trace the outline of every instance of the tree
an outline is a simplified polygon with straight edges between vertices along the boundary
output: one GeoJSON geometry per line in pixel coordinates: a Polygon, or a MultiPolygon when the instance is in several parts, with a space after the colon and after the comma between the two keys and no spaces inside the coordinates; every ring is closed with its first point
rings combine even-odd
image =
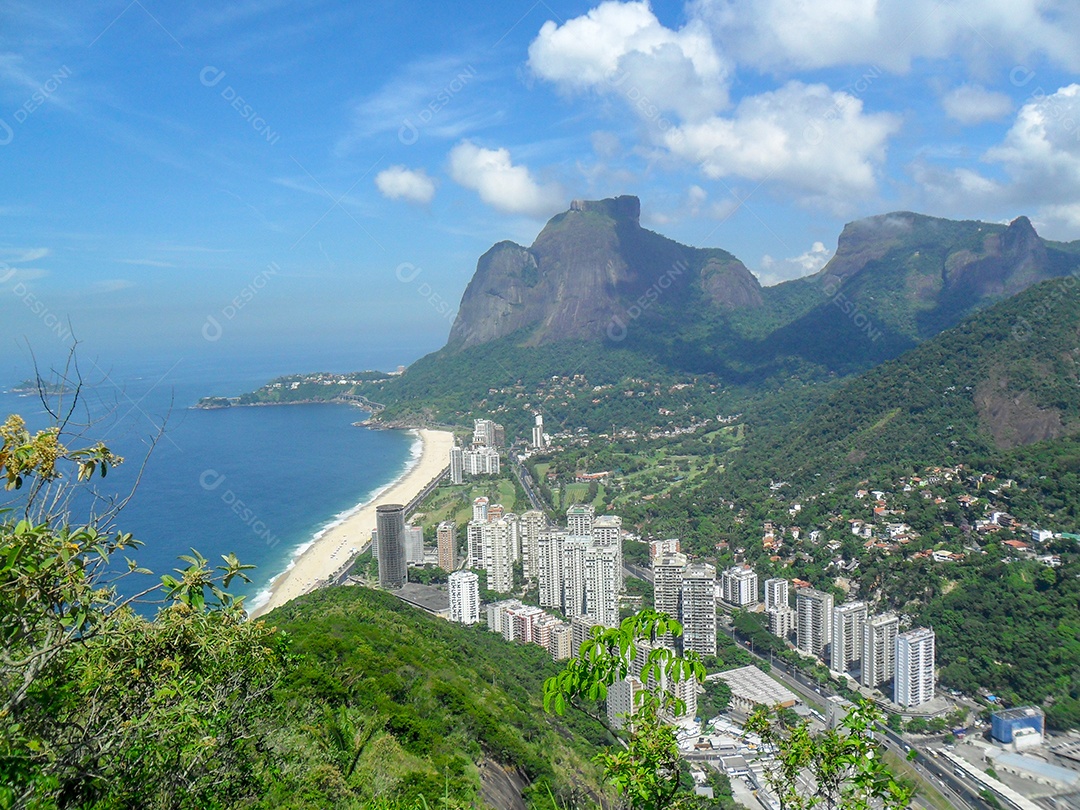
{"type": "Polygon", "coordinates": [[[872,807],[900,810],[906,807],[914,791],[900,783],[883,762],[881,748],[874,739],[874,729],[885,719],[872,703],[863,701],[853,707],[839,728],[827,730],[817,735],[811,734],[809,721],[804,720],[792,725],[784,722],[776,711],[760,707],[748,719],[746,728],[760,735],[765,746],[775,749],[775,758],[765,772],[766,780],[776,796],[782,810],[801,810],[818,807],[848,810],[868,810],[872,807]]]}
{"type": "MultiPolygon", "coordinates": [[[[607,697],[608,687],[628,676],[636,661],[641,663],[640,682],[665,684],[691,678],[699,682],[704,679],[705,670],[695,654],[682,657],[656,642],[664,637],[682,636],[682,624],[661,613],[646,609],[624,620],[618,628],[593,627],[590,638],[583,642],[578,656],[570,661],[562,672],[548,679],[544,685],[544,710],[562,714],[572,703],[586,710],[607,697]]],[[[667,689],[641,691],[637,697],[637,708],[627,719],[629,734],[626,747],[609,749],[596,757],[607,779],[626,800],[631,810],[658,810],[690,806],[693,796],[680,796],[681,759],[674,730],[662,717],[682,713],[686,706],[667,689]]]]}
{"type": "Polygon", "coordinates": [[[76,450],[66,447],[65,421],[31,435],[20,417],[10,415],[0,428],[0,475],[16,500],[0,513],[0,807],[215,807],[259,793],[259,715],[287,660],[286,640],[261,622],[248,622],[241,602],[225,590],[250,568],[228,554],[216,568],[195,552],[181,558],[185,566],[134,596],[123,598],[117,594],[117,581],[133,573],[147,573],[132,560],[117,574],[112,559],[140,546],[130,534],[105,532],[101,515],[74,525],[65,511],[73,488],[123,461],[100,443],[76,450]],[[162,605],[154,622],[139,616],[132,607],[153,594],[162,605]]]}

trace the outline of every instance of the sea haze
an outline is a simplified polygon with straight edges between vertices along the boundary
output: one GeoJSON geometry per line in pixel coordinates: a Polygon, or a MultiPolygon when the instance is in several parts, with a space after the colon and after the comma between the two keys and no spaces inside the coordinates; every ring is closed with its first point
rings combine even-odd
{"type": "MultiPolygon", "coordinates": [[[[368,414],[352,406],[322,404],[201,410],[189,408],[203,395],[237,395],[283,373],[328,368],[319,358],[308,358],[309,365],[280,367],[272,361],[233,357],[216,361],[155,360],[106,365],[102,360],[80,362],[87,382],[78,418],[95,420],[86,440],[102,440],[126,459],[124,464],[95,486],[101,494],[126,494],[136,482],[144,458],[145,462],[135,493],[114,524],[146,544],[132,556],[159,576],[180,565],[177,556],[195,549],[214,562],[229,551],[256,567],[250,585],[237,584],[231,589],[254,603],[272,578],[283,571],[294,555],[319,532],[399,477],[419,452],[419,441],[408,432],[366,429],[352,425],[368,414]],[[151,450],[151,444],[162,421],[166,428],[151,450]]],[[[8,390],[33,371],[27,368],[22,377],[0,381],[0,414],[21,413],[34,429],[48,424],[45,412],[37,397],[17,395],[8,390]]],[[[143,577],[123,581],[121,593],[132,593],[149,582],[143,577]]],[[[76,520],[84,513],[90,499],[78,499],[72,509],[76,520]]],[[[346,370],[375,367],[370,361],[333,369],[346,370]]]]}

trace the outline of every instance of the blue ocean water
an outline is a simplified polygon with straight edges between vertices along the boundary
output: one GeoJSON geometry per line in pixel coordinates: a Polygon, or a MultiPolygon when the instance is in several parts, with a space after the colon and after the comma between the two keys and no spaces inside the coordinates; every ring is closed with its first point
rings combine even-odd
{"type": "MultiPolygon", "coordinates": [[[[322,357],[269,360],[252,355],[197,362],[161,358],[105,364],[100,359],[80,362],[86,384],[75,416],[94,425],[86,433],[86,444],[100,439],[125,458],[125,464],[94,485],[99,494],[115,497],[135,492],[114,523],[117,528],[131,533],[145,544],[132,556],[158,576],[180,565],[176,557],[195,549],[214,562],[229,551],[256,567],[250,585],[236,584],[231,590],[248,597],[248,605],[257,604],[259,593],[316,534],[400,476],[419,453],[419,441],[409,432],[355,427],[368,413],[351,406],[326,404],[198,410],[189,408],[203,395],[237,395],[284,373],[321,370],[344,371],[375,367],[394,368],[384,358],[381,366],[354,358],[328,366],[322,357]],[[165,431],[153,441],[162,423],[165,431]]],[[[46,411],[37,397],[16,395],[8,390],[33,372],[31,366],[0,382],[0,419],[16,411],[35,429],[48,423],[46,411]]],[[[148,579],[123,579],[118,588],[128,595],[146,586],[148,579]]],[[[86,493],[71,505],[76,519],[92,502],[86,493]]],[[[152,614],[153,605],[141,609],[152,614]]]]}

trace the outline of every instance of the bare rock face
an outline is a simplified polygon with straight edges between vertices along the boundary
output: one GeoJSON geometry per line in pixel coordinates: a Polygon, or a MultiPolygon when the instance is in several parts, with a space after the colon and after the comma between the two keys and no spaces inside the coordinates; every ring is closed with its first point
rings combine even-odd
{"type": "Polygon", "coordinates": [[[757,280],[736,258],[719,250],[706,251],[684,246],[640,227],[640,203],[637,197],[622,196],[597,201],[573,200],[569,210],[551,219],[528,249],[508,241],[497,244],[482,257],[465,292],[447,344],[454,349],[464,349],[520,332],[523,342],[532,345],[570,340],[600,340],[641,302],[674,301],[689,294],[702,293],[717,307],[726,309],[761,306],[761,294],[757,280]]]}

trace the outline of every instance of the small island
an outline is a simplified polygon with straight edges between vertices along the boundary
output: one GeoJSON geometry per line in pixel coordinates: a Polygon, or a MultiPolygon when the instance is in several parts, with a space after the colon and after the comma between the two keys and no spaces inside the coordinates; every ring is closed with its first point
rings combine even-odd
{"type": "Polygon", "coordinates": [[[11,389],[11,393],[22,394],[31,394],[44,393],[45,395],[52,396],[63,394],[71,390],[61,382],[54,382],[38,379],[28,379],[23,381],[11,389]]]}

